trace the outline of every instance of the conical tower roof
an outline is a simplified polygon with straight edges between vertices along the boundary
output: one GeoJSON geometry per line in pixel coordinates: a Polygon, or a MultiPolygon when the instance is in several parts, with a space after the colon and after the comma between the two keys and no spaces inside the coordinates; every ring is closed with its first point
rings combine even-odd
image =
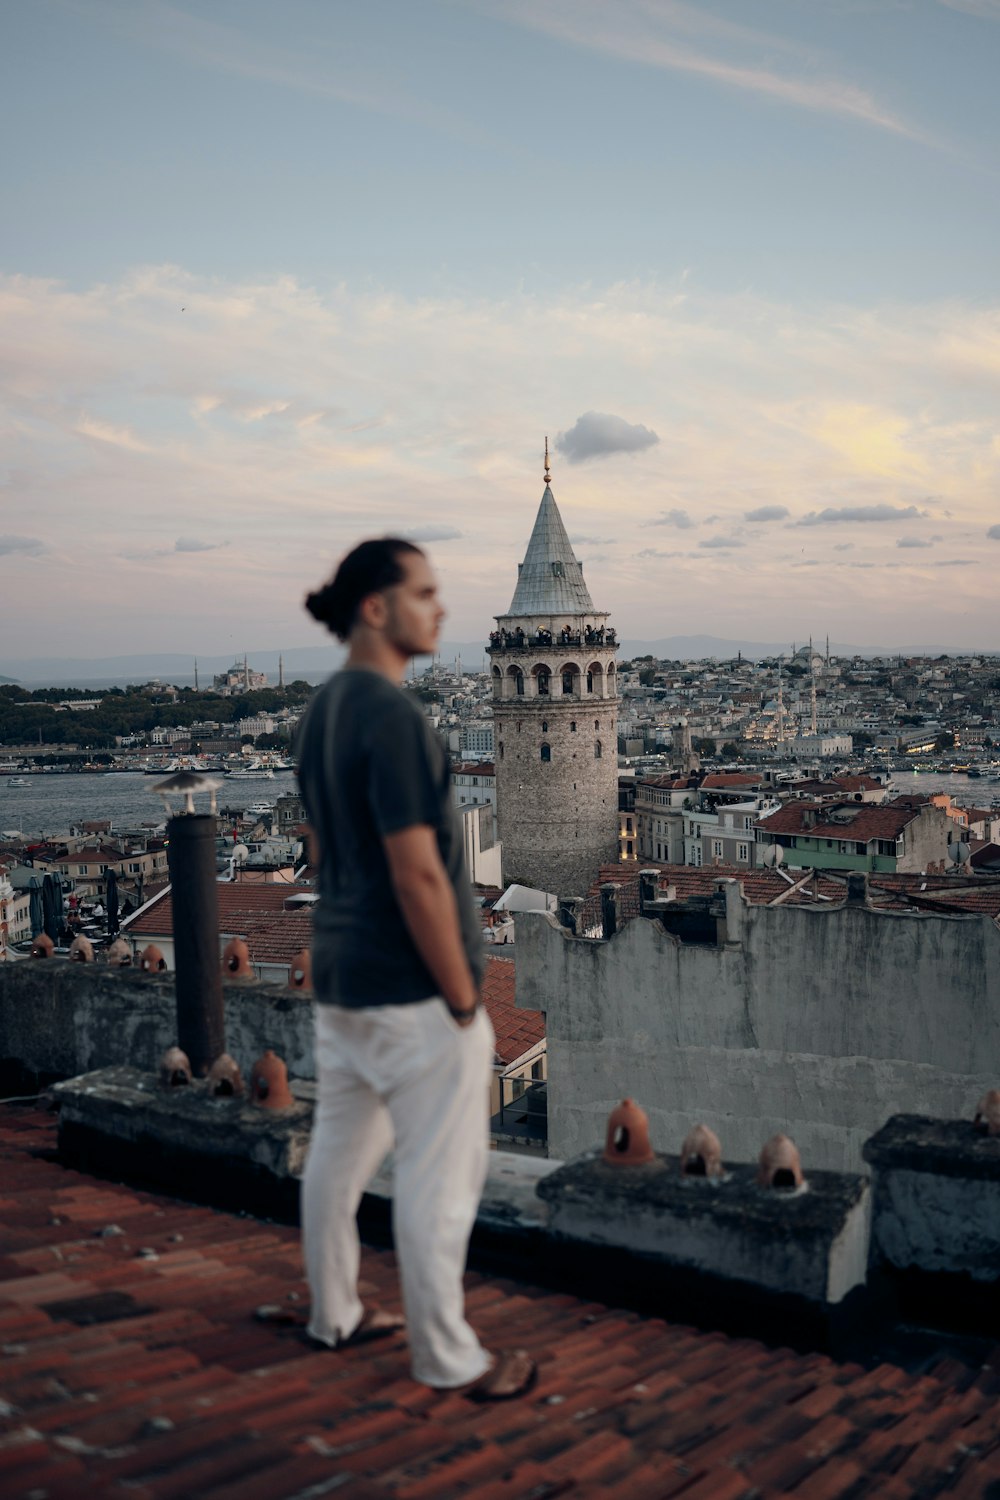
{"type": "Polygon", "coordinates": [[[594,605],[583,577],[582,568],[574,554],[550,486],[546,484],[508,613],[512,616],[549,615],[594,613],[594,605]]]}

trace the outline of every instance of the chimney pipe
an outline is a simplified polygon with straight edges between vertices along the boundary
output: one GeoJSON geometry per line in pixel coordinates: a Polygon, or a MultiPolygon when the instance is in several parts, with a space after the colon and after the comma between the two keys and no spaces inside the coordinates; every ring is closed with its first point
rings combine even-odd
{"type": "Polygon", "coordinates": [[[209,814],[183,814],[172,817],[167,824],[168,856],[172,898],[178,1045],[189,1057],[195,1077],[206,1077],[215,1059],[225,1052],[224,1016],[219,955],[218,892],[215,863],[216,816],[209,814]]]}

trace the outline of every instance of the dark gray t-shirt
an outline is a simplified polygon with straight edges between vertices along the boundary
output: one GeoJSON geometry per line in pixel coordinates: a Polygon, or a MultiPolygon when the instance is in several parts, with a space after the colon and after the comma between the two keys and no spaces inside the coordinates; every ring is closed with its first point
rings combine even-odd
{"type": "Polygon", "coordinates": [[[419,1001],[437,994],[439,989],[410,937],[392,887],[383,841],[385,836],[419,824],[434,828],[442,860],[455,891],[464,946],[477,982],[484,968],[483,942],[465,867],[460,821],[452,800],[447,752],[420,709],[406,693],[375,671],[351,668],[334,674],[316,693],[303,720],[298,743],[298,779],[307,815],[319,841],[319,901],[314,912],[313,983],[317,1000],[354,1008],[419,1001]]]}

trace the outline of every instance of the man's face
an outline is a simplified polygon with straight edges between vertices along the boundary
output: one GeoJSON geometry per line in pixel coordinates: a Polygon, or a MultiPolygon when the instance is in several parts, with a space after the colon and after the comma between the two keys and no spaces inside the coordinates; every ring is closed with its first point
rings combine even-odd
{"type": "Polygon", "coordinates": [[[446,612],[440,600],[436,576],[424,555],[408,553],[401,555],[399,560],[404,572],[403,580],[383,591],[387,612],[385,629],[388,639],[400,651],[408,656],[434,653],[437,649],[441,626],[446,612]]]}

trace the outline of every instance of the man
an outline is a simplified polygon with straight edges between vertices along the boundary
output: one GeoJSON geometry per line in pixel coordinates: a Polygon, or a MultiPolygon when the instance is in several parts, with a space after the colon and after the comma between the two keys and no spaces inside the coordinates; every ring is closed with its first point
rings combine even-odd
{"type": "Polygon", "coordinates": [[[346,663],[315,695],[301,729],[298,772],[303,801],[318,843],[320,899],[315,914],[313,965],[319,1098],[303,1186],[304,1251],[311,1294],[310,1336],[333,1347],[395,1332],[401,1321],[359,1302],[357,1210],[364,1189],[390,1148],[395,1148],[394,1230],[415,1379],[435,1388],[463,1387],[479,1400],[518,1396],[534,1382],[534,1364],[522,1350],[491,1357],[464,1318],[462,1279],[469,1238],[485,1176],[488,1150],[488,1087],[495,1038],[479,997],[483,945],[468,886],[446,752],[417,705],[400,687],[412,656],[435,652],[444,613],[433,571],[421,549],[396,538],[363,542],[344,558],[331,582],[305,601],[310,612],[349,645],[346,663]]]}

